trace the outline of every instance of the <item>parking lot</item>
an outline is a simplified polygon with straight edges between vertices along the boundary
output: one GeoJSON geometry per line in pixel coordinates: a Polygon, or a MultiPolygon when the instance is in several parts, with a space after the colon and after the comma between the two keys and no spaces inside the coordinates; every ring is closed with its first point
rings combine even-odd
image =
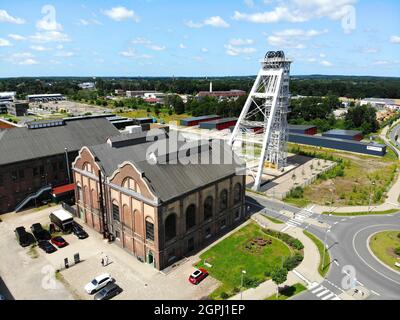
{"type": "Polygon", "coordinates": [[[189,257],[168,273],[159,272],[150,265],[140,262],[133,256],[116,245],[103,240],[102,236],[88,227],[82,222],[78,221],[89,234],[89,238],[80,240],[72,234],[63,236],[69,245],[51,254],[47,254],[37,247],[33,249],[20,247],[14,236],[14,229],[19,226],[24,226],[28,232],[33,223],[39,222],[44,226],[49,224],[49,214],[60,207],[52,207],[40,211],[24,212],[17,214],[9,214],[1,216],[0,229],[0,251],[3,255],[0,267],[0,275],[12,295],[16,299],[93,299],[93,296],[87,294],[83,287],[95,277],[104,273],[109,273],[123,290],[121,294],[112,299],[133,299],[137,300],[162,299],[176,300],[185,299],[200,299],[205,297],[218,286],[218,282],[210,277],[206,278],[203,282],[196,286],[188,282],[188,277],[193,270],[192,264],[197,262],[197,256],[189,257]],[[80,255],[82,261],[76,265],[72,262],[75,253],[80,255]],[[109,257],[109,264],[103,268],[101,258],[106,255],[109,257]],[[64,258],[69,258],[70,265],[69,269],[64,269],[64,258]],[[57,278],[55,274],[56,269],[62,269],[57,278]]]}

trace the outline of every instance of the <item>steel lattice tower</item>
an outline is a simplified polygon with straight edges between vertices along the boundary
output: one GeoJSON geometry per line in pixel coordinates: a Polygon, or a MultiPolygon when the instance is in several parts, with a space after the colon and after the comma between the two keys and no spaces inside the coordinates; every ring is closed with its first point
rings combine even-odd
{"type": "Polygon", "coordinates": [[[290,69],[291,61],[285,59],[284,51],[269,51],[261,63],[262,65],[249,95],[228,143],[232,146],[235,141],[249,142],[261,145],[261,153],[253,190],[259,190],[265,161],[273,164],[278,170],[286,165],[287,155],[288,128],[287,125],[287,115],[289,108],[289,99],[290,95],[289,91],[290,69]]]}

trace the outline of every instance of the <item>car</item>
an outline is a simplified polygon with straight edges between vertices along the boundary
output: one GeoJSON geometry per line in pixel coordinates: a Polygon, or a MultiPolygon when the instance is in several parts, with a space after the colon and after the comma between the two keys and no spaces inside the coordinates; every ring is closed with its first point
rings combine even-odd
{"type": "Polygon", "coordinates": [[[56,236],[58,237],[54,237],[51,239],[51,243],[58,247],[58,248],[62,248],[68,245],[69,243],[66,241],[60,236],[56,236]]]}
{"type": "Polygon", "coordinates": [[[113,279],[109,274],[105,273],[95,278],[84,287],[85,291],[89,294],[92,294],[98,291],[103,288],[108,284],[113,282],[113,279]]]}
{"type": "Polygon", "coordinates": [[[20,226],[21,227],[17,227],[14,232],[19,243],[22,247],[26,247],[30,245],[35,243],[36,241],[33,235],[27,232],[24,227],[20,226]]]}
{"type": "Polygon", "coordinates": [[[80,239],[84,239],[88,238],[89,235],[87,233],[78,223],[74,222],[72,226],[72,230],[73,234],[77,236],[80,239]]]}
{"type": "Polygon", "coordinates": [[[0,294],[0,301],[5,301],[6,300],[5,296],[4,296],[0,294]]]}
{"type": "Polygon", "coordinates": [[[39,247],[48,254],[50,254],[58,250],[57,249],[57,248],[50,243],[49,241],[45,240],[41,241],[39,241],[38,244],[39,247]]]}
{"type": "Polygon", "coordinates": [[[123,291],[117,284],[113,283],[109,283],[97,293],[94,296],[94,300],[107,300],[112,298],[119,294],[123,291]]]}
{"type": "Polygon", "coordinates": [[[42,225],[40,223],[36,223],[31,226],[31,230],[34,236],[38,242],[43,241],[47,241],[51,239],[51,235],[50,234],[47,230],[43,229],[42,225]]]}
{"type": "Polygon", "coordinates": [[[198,284],[208,276],[208,271],[202,268],[198,268],[200,269],[196,269],[189,277],[189,282],[196,285],[198,284]]]}

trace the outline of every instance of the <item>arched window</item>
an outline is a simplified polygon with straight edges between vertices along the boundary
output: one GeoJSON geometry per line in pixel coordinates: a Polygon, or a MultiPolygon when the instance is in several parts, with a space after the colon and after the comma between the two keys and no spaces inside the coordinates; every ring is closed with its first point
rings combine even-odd
{"type": "Polygon", "coordinates": [[[174,213],[168,216],[165,221],[165,240],[166,242],[173,239],[175,236],[176,238],[176,214],[174,213]]]}
{"type": "Polygon", "coordinates": [[[77,200],[79,201],[83,201],[83,193],[82,188],[80,184],[77,184],[77,195],[78,199],[77,200]]]}
{"type": "Polygon", "coordinates": [[[186,231],[187,231],[192,228],[196,225],[196,206],[193,204],[192,204],[188,206],[186,210],[186,231]]]}
{"type": "Polygon", "coordinates": [[[115,201],[113,201],[112,206],[112,212],[113,220],[118,221],[119,223],[120,219],[119,206],[117,202],[115,201]]]}
{"type": "Polygon", "coordinates": [[[212,218],[213,214],[213,197],[211,196],[209,196],[205,199],[204,204],[204,220],[208,220],[212,218]]]}
{"type": "Polygon", "coordinates": [[[92,167],[90,163],[89,162],[85,162],[83,166],[83,171],[84,171],[88,172],[93,173],[92,167]]]}
{"type": "Polygon", "coordinates": [[[220,196],[220,203],[219,207],[221,213],[223,211],[227,208],[228,204],[228,193],[226,189],[225,189],[221,191],[220,196]]]}
{"type": "Polygon", "coordinates": [[[96,190],[94,189],[92,189],[91,192],[91,199],[92,207],[96,209],[98,209],[99,203],[97,196],[96,190]]]}
{"type": "Polygon", "coordinates": [[[132,178],[128,177],[123,180],[122,187],[130,190],[136,191],[135,188],[135,182],[132,178]]]}
{"type": "Polygon", "coordinates": [[[234,204],[240,203],[241,202],[242,194],[242,190],[241,185],[242,184],[238,183],[234,186],[234,204]]]}

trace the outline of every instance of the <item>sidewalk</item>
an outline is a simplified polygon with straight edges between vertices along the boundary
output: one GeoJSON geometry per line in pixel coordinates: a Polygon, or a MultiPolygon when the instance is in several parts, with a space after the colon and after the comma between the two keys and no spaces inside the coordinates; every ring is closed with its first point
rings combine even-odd
{"type": "MultiPolygon", "coordinates": [[[[314,282],[321,283],[324,279],[319,275],[318,270],[320,259],[318,249],[314,243],[304,234],[302,229],[298,228],[290,228],[284,232],[300,240],[304,246],[304,258],[300,265],[288,273],[287,281],[279,286],[281,287],[290,286],[300,282],[301,283],[307,286],[314,282]]],[[[249,289],[242,292],[242,297],[245,300],[262,300],[276,293],[277,287],[272,280],[268,280],[259,285],[258,287],[249,289]]],[[[283,229],[286,225],[284,224],[275,224],[263,216],[259,213],[252,215],[252,219],[264,227],[279,231],[283,229]]],[[[232,300],[241,300],[241,295],[240,293],[230,298],[232,300]]]]}

